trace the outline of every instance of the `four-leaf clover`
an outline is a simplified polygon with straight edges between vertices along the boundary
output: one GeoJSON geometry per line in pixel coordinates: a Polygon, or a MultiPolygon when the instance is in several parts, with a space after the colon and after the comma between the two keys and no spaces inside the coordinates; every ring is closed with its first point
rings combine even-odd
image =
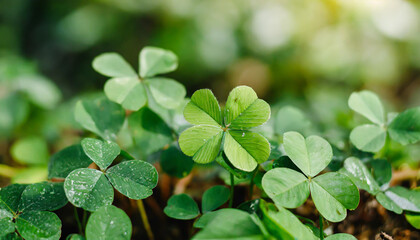
{"type": "Polygon", "coordinates": [[[213,161],[217,157],[224,139],[223,149],[227,157],[233,166],[241,170],[250,172],[255,169],[258,163],[262,163],[268,159],[270,152],[270,144],[263,136],[257,133],[249,131],[250,128],[256,127],[266,122],[270,116],[270,106],[263,100],[259,99],[251,87],[244,86],[240,86],[233,89],[229,94],[223,114],[217,100],[213,94],[209,89],[198,90],[192,95],[191,100],[186,106],[184,110],[184,118],[194,126],[186,130],[180,135],[179,144],[182,151],[188,156],[192,156],[194,161],[198,163],[208,163],[213,161]]]}

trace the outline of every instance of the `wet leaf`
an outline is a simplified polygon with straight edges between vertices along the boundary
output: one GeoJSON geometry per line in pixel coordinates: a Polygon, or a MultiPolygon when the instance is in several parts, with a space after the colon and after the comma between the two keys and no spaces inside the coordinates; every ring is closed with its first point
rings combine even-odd
{"type": "Polygon", "coordinates": [[[31,211],[20,214],[16,221],[16,227],[19,233],[24,239],[29,240],[38,240],[42,239],[49,240],[56,240],[60,239],[61,233],[61,221],[57,215],[51,212],[41,211],[31,211]]]}
{"type": "Polygon", "coordinates": [[[69,173],[76,169],[88,167],[93,161],[85,154],[83,149],[81,145],[77,144],[63,149],[52,156],[49,163],[48,170],[48,179],[55,178],[66,178],[69,173]]]}
{"type": "Polygon", "coordinates": [[[32,210],[45,211],[54,211],[61,208],[66,205],[68,201],[65,194],[63,183],[42,182],[29,185],[26,187],[21,196],[21,199],[19,205],[19,211],[28,211],[32,210]]]}
{"type": "Polygon", "coordinates": [[[148,197],[152,195],[153,191],[152,189],[156,187],[158,180],[158,174],[154,166],[146,162],[138,160],[131,160],[122,162],[112,167],[107,170],[106,174],[109,180],[116,189],[121,193],[126,196],[132,199],[143,199],[148,197]]]}
{"type": "Polygon", "coordinates": [[[86,238],[90,240],[102,240],[127,239],[127,240],[131,239],[132,229],[131,220],[124,211],[112,205],[108,205],[110,206],[105,206],[99,209],[91,215],[88,221],[86,228],[86,238]]]}
{"type": "Polygon", "coordinates": [[[70,173],[65,180],[64,185],[65,192],[68,199],[71,203],[77,207],[80,207],[88,211],[95,211],[101,207],[107,205],[111,205],[113,201],[114,193],[113,188],[103,173],[97,170],[93,169],[77,169],[70,173]]]}
{"type": "Polygon", "coordinates": [[[96,139],[90,138],[86,138],[81,141],[81,144],[86,155],[93,161],[103,170],[110,166],[114,159],[120,154],[120,150],[119,145],[115,143],[110,141],[104,141],[96,139]]]}

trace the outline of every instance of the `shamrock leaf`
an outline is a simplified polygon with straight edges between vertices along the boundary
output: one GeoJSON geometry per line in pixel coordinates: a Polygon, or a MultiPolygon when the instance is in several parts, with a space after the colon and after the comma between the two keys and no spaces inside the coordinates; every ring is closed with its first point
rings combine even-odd
{"type": "Polygon", "coordinates": [[[186,194],[179,194],[177,195],[173,195],[168,201],[167,205],[164,209],[165,214],[171,218],[180,219],[184,220],[193,219],[199,215],[200,213],[197,203],[188,195],[186,194]]]}
{"type": "Polygon", "coordinates": [[[110,140],[114,139],[121,128],[125,119],[125,112],[119,105],[114,103],[103,97],[90,101],[82,100],[77,102],[75,108],[75,112],[74,112],[76,121],[83,127],[88,130],[100,136],[105,139],[110,140]]]}
{"type": "Polygon", "coordinates": [[[20,214],[16,220],[16,228],[21,236],[25,239],[30,240],[46,239],[51,240],[56,240],[60,239],[61,233],[61,221],[55,213],[43,211],[31,211],[20,214]]]}
{"type": "Polygon", "coordinates": [[[116,143],[112,142],[107,142],[96,139],[90,138],[84,138],[81,142],[84,151],[88,157],[100,167],[100,169],[105,170],[113,161],[120,153],[120,148],[116,143]]]}
{"type": "Polygon", "coordinates": [[[284,147],[285,151],[290,158],[307,176],[314,177],[328,165],[332,159],[332,149],[329,143],[324,139],[318,136],[311,136],[305,139],[302,135],[296,132],[286,132],[283,136],[284,147]]]}
{"type": "Polygon", "coordinates": [[[358,126],[351,131],[350,138],[351,142],[355,145],[355,147],[363,151],[370,152],[376,152],[380,150],[384,146],[386,138],[386,130],[382,127],[377,125],[371,124],[366,124],[364,125],[358,126]]]}
{"type": "Polygon", "coordinates": [[[125,239],[129,240],[131,238],[132,228],[130,219],[124,211],[112,205],[108,205],[110,206],[105,206],[99,209],[91,215],[86,226],[86,239],[101,239],[105,240],[120,239],[122,240],[125,239]]]}
{"type": "Polygon", "coordinates": [[[366,90],[364,91],[352,93],[348,101],[348,104],[351,109],[357,112],[365,117],[374,123],[382,126],[385,122],[385,117],[383,105],[378,97],[375,93],[366,90]]]}
{"type": "Polygon", "coordinates": [[[92,162],[92,161],[85,153],[81,145],[77,144],[78,145],[73,145],[62,150],[54,154],[51,158],[48,167],[48,179],[55,178],[66,178],[69,173],[76,169],[88,167],[92,162]]]}
{"type": "Polygon", "coordinates": [[[397,115],[390,124],[388,130],[391,138],[396,141],[404,145],[416,143],[416,142],[420,141],[420,107],[412,108],[405,111],[397,115]]]}
{"type": "Polygon", "coordinates": [[[225,203],[226,203],[229,198],[229,190],[227,187],[218,185],[219,186],[214,186],[204,192],[202,202],[202,209],[203,213],[209,212],[214,210],[216,209],[225,203]]]}
{"type": "Polygon", "coordinates": [[[229,95],[224,112],[224,117],[222,120],[222,112],[217,100],[209,89],[198,90],[192,95],[191,100],[186,106],[184,110],[185,119],[192,124],[196,125],[182,132],[179,138],[179,144],[182,151],[187,155],[193,157],[193,160],[199,163],[208,163],[214,161],[218,154],[221,148],[223,137],[224,139],[223,149],[227,157],[233,166],[238,169],[249,172],[255,169],[258,163],[262,163],[268,159],[270,152],[270,144],[263,136],[257,133],[251,132],[248,129],[262,124],[268,120],[270,116],[270,107],[266,102],[258,98],[252,88],[245,86],[240,86],[233,89],[229,95]]]}
{"type": "Polygon", "coordinates": [[[170,51],[154,47],[144,47],[139,55],[139,74],[137,74],[129,64],[117,53],[108,53],[102,54],[95,58],[92,65],[96,71],[106,76],[113,77],[107,81],[104,87],[104,91],[106,95],[110,100],[119,104],[125,109],[134,111],[138,110],[153,100],[161,106],[167,109],[174,109],[180,106],[184,99],[186,92],[185,87],[181,84],[171,79],[154,77],[158,74],[168,73],[175,70],[178,64],[176,55],[170,51]]]}

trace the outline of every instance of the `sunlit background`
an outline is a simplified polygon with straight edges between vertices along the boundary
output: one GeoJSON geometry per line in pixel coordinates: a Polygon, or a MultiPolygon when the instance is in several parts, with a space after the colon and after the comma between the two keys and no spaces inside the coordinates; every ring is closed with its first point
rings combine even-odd
{"type": "MultiPolygon", "coordinates": [[[[106,79],[91,68],[92,59],[102,52],[118,52],[134,66],[138,66],[138,51],[148,45],[170,49],[179,56],[179,69],[169,75],[185,85],[189,96],[198,88],[211,88],[219,99],[225,99],[232,86],[244,84],[253,87],[259,96],[273,104],[273,114],[280,106],[289,105],[302,109],[324,136],[339,143],[347,139],[350,129],[362,121],[352,114],[347,105],[348,96],[353,90],[368,89],[375,91],[382,98],[389,113],[420,104],[420,3],[416,1],[388,0],[308,0],[292,1],[270,0],[120,0],[65,1],[46,0],[2,0],[0,7],[0,186],[12,182],[36,182],[46,178],[48,159],[51,154],[80,140],[80,128],[73,119],[73,105],[80,96],[101,91],[106,79]]],[[[396,166],[419,166],[420,152],[418,145],[413,145],[393,160],[396,166]]]]}

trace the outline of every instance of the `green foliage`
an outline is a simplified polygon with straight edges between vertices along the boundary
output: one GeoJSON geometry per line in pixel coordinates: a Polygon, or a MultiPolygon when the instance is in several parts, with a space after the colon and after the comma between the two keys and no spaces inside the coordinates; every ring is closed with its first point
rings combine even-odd
{"type": "Polygon", "coordinates": [[[81,168],[87,167],[93,162],[85,153],[81,145],[77,144],[68,147],[54,154],[51,158],[48,167],[48,179],[57,178],[66,178],[70,172],[76,169],[81,168]]]}
{"type": "Polygon", "coordinates": [[[49,153],[47,143],[41,137],[28,137],[20,139],[14,143],[11,149],[11,154],[16,161],[23,164],[34,165],[44,165],[48,163],[49,153]]]}
{"type": "Polygon", "coordinates": [[[270,144],[264,137],[257,133],[251,132],[248,129],[258,126],[266,122],[270,116],[270,107],[266,102],[258,98],[254,91],[250,88],[245,86],[239,86],[232,90],[228,98],[224,111],[224,117],[222,120],[222,112],[217,100],[209,89],[205,89],[196,91],[191,98],[184,111],[184,115],[186,120],[195,125],[185,131],[180,135],[179,142],[182,151],[187,155],[193,157],[193,160],[199,163],[208,163],[214,161],[219,152],[224,138],[223,150],[230,162],[234,167],[244,171],[250,172],[255,169],[258,163],[262,163],[268,159],[270,152],[270,144]]]}
{"type": "Polygon", "coordinates": [[[303,204],[310,194],[318,211],[328,220],[334,222],[342,221],[346,216],[346,209],[354,210],[358,205],[359,201],[359,193],[357,188],[347,176],[339,173],[328,173],[315,177],[320,172],[329,164],[332,158],[332,149],[328,142],[322,138],[317,136],[311,136],[305,139],[303,136],[296,132],[286,132],[283,137],[285,151],[293,162],[304,174],[288,168],[275,168],[267,172],[263,177],[262,184],[264,190],[271,199],[280,207],[295,208],[303,204]]]}
{"type": "Polygon", "coordinates": [[[168,201],[167,205],[164,210],[165,214],[172,218],[185,220],[192,219],[193,219],[199,215],[200,213],[197,203],[188,195],[186,194],[179,194],[177,195],[173,195],[168,201]]]}
{"type": "Polygon", "coordinates": [[[169,78],[155,77],[156,75],[170,72],[175,70],[178,64],[176,55],[170,51],[154,47],[144,47],[139,55],[139,76],[134,70],[118,53],[108,53],[102,54],[95,58],[92,64],[94,69],[98,72],[104,75],[113,78],[106,82],[104,89],[105,93],[110,100],[122,105],[124,109],[136,111],[143,107],[150,101],[154,100],[161,106],[165,108],[172,109],[177,108],[182,102],[185,96],[186,91],[183,85],[169,78]]]}
{"type": "Polygon", "coordinates": [[[396,141],[404,145],[416,143],[416,142],[420,141],[420,107],[416,107],[418,108],[413,108],[406,110],[395,117],[389,126],[389,133],[391,138],[396,141]]]}
{"type": "Polygon", "coordinates": [[[123,124],[125,117],[125,112],[119,105],[114,103],[110,101],[105,98],[98,98],[91,101],[83,100],[78,101],[75,107],[75,118],[78,123],[86,129],[98,135],[107,140],[113,140],[115,139],[123,124]]]}
{"type": "Polygon", "coordinates": [[[14,234],[15,228],[24,239],[31,239],[35,240],[40,239],[59,239],[61,235],[61,221],[55,213],[45,211],[51,211],[56,210],[66,205],[67,201],[64,192],[62,183],[50,183],[44,182],[30,185],[13,184],[1,189],[0,192],[0,229],[4,229],[4,237],[14,239],[14,234]]]}
{"type": "Polygon", "coordinates": [[[180,178],[186,177],[191,171],[194,163],[192,159],[184,154],[179,148],[178,146],[171,145],[168,149],[164,150],[161,155],[161,166],[163,171],[172,176],[174,176],[180,178]]]}
{"type": "Polygon", "coordinates": [[[223,186],[214,186],[204,192],[202,202],[202,209],[203,213],[206,213],[212,211],[216,209],[225,203],[229,200],[229,194],[230,190],[227,187],[223,186]]]}
{"type": "Polygon", "coordinates": [[[253,220],[250,214],[240,210],[234,209],[220,209],[216,213],[200,232],[199,232],[191,239],[239,239],[260,240],[264,239],[260,229],[253,220]]]}
{"type": "Polygon", "coordinates": [[[105,170],[113,161],[120,153],[120,148],[116,143],[112,142],[107,142],[96,139],[88,138],[84,138],[81,142],[82,147],[86,155],[94,162],[101,168],[99,169],[105,170]]]}
{"type": "Polygon", "coordinates": [[[311,125],[311,123],[300,109],[290,106],[287,106],[283,107],[278,111],[276,116],[274,125],[274,129],[277,134],[282,135],[287,132],[292,131],[302,132],[306,132],[311,125]]]}
{"type": "Polygon", "coordinates": [[[86,238],[90,240],[94,240],[99,239],[103,240],[122,239],[120,240],[127,239],[127,240],[131,239],[132,229],[130,218],[126,214],[124,211],[114,206],[110,205],[111,206],[105,206],[99,209],[91,215],[88,221],[86,228],[86,238]]]}
{"type": "Polygon", "coordinates": [[[395,141],[405,145],[415,143],[420,141],[420,107],[409,109],[399,114],[388,114],[388,121],[386,121],[384,109],[380,100],[377,95],[369,91],[354,92],[351,95],[348,102],[350,108],[362,115],[374,123],[358,126],[354,128],[350,135],[351,142],[360,150],[368,152],[379,152],[384,146],[386,141],[387,133],[395,141]]]}
{"type": "Polygon", "coordinates": [[[138,160],[132,160],[119,163],[103,172],[93,169],[83,168],[75,170],[68,175],[65,180],[64,185],[65,192],[67,197],[71,203],[88,211],[95,211],[101,207],[112,204],[114,195],[113,187],[126,196],[133,199],[143,199],[148,197],[153,193],[152,189],[157,185],[158,178],[156,169],[148,163],[138,160]]]}

